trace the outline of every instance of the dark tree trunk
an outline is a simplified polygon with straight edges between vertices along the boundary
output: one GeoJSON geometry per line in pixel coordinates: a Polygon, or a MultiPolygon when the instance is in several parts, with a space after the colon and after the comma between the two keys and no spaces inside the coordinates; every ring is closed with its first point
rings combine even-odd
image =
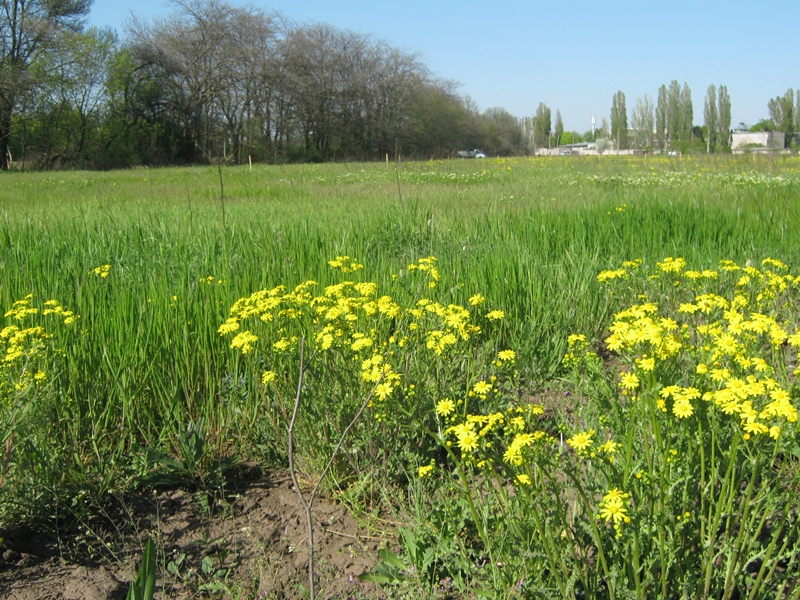
{"type": "Polygon", "coordinates": [[[11,129],[11,124],[13,108],[13,104],[0,99],[0,170],[7,170],[11,167],[10,162],[9,148],[11,129]]]}

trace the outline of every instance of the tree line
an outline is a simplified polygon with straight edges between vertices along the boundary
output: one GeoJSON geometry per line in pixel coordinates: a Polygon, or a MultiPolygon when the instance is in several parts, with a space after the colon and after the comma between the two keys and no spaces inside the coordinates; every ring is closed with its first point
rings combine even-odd
{"type": "MultiPolygon", "coordinates": [[[[704,101],[703,126],[695,125],[691,88],[685,83],[681,86],[676,79],[659,88],[655,105],[650,94],[637,98],[629,122],[625,94],[620,90],[613,96],[610,114],[610,125],[604,117],[599,128],[584,133],[564,132],[560,112],[556,113],[555,129],[552,128],[551,110],[545,103],[540,103],[533,118],[533,148],[551,147],[579,142],[596,142],[600,148],[633,149],[664,152],[672,151],[706,153],[729,151],[731,135],[731,101],[726,85],[709,84],[704,101]]],[[[761,131],[776,131],[785,133],[785,147],[799,144],[795,134],[800,133],[800,90],[790,90],[768,101],[767,106],[770,116],[749,127],[742,123],[738,125],[738,130],[761,131]]]]}
{"type": "MultiPolygon", "coordinates": [[[[625,94],[619,90],[612,99],[610,122],[583,134],[565,131],[560,111],[556,111],[553,129],[551,109],[541,102],[533,117],[518,119],[499,107],[480,112],[471,99],[459,96],[457,84],[432,74],[416,54],[404,51],[370,35],[341,30],[325,24],[296,25],[282,15],[228,4],[225,0],[172,0],[173,12],[163,19],[129,21],[121,38],[115,31],[83,28],[92,0],[0,0],[0,169],[8,169],[13,161],[23,168],[81,167],[102,168],[206,162],[372,160],[395,154],[416,158],[447,157],[457,149],[482,148],[491,155],[524,154],[538,148],[589,140],[623,149],[694,152],[726,151],[732,118],[727,86],[708,86],[704,107],[704,126],[694,125],[691,89],[675,80],[659,88],[656,101],[649,95],[636,99],[629,122],[625,94]]],[[[770,117],[752,127],[785,132],[787,146],[800,129],[800,94],[791,89],[767,103],[770,117]]]]}
{"type": "Polygon", "coordinates": [[[386,154],[428,158],[446,156],[458,149],[480,147],[495,155],[521,154],[527,149],[520,121],[500,107],[480,112],[471,100],[458,95],[455,83],[433,75],[417,55],[401,50],[370,35],[344,31],[325,24],[297,26],[279,14],[230,5],[223,0],[178,0],[167,18],[128,22],[123,40],[113,31],[81,27],[92,0],[0,0],[0,166],[7,169],[11,160],[34,167],[77,166],[100,168],[220,161],[314,161],[346,159],[382,159],[386,154]]]}

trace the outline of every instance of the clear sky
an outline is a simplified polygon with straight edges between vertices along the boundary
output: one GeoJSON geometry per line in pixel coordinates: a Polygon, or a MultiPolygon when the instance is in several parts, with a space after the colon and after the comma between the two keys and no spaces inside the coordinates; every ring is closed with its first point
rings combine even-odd
{"type": "MultiPolygon", "coordinates": [[[[479,0],[227,0],[235,5],[250,5],[267,12],[276,11],[297,24],[320,22],[360,33],[372,34],[403,50],[417,53],[434,74],[460,83],[459,93],[470,96],[481,110],[500,106],[517,116],[532,116],[541,101],[562,113],[565,129],[583,132],[591,128],[591,116],[608,117],[614,93],[624,91],[629,121],[636,99],[650,93],[656,103],[658,88],[674,79],[688,83],[692,91],[695,124],[703,123],[703,102],[710,83],[727,85],[732,105],[732,126],[743,122],[750,125],[768,116],[767,101],[791,88],[800,89],[800,3],[796,0],[729,0],[725,2],[702,0],[608,0],[599,3],[586,0],[479,0]]],[[[125,21],[133,14],[145,20],[167,15],[173,8],[169,2],[154,0],[94,0],[88,24],[113,28],[122,33],[125,21]]]]}

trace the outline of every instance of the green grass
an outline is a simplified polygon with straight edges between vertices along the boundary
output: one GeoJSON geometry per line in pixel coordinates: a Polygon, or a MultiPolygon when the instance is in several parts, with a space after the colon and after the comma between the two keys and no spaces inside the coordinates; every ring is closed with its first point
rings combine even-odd
{"type": "Polygon", "coordinates": [[[473,160],[393,164],[341,164],[223,168],[224,202],[217,168],[203,167],[101,172],[3,173],[0,195],[0,304],[5,308],[32,292],[40,303],[52,297],[81,316],[72,335],[57,340],[61,358],[41,418],[57,424],[52,441],[25,449],[20,431],[14,434],[14,448],[35,454],[49,447],[47,486],[20,483],[16,493],[22,506],[7,504],[5,514],[46,514],[60,511],[80,489],[105,490],[134,482],[144,467],[131,458],[145,446],[178,454],[181,428],[204,419],[209,447],[208,465],[235,446],[243,459],[282,460],[262,442],[265,434],[256,374],[217,332],[234,301],[260,289],[314,279],[325,285],[337,281],[326,261],[344,253],[364,262],[367,281],[385,282],[422,256],[436,255],[443,278],[443,299],[460,305],[478,291],[507,315],[499,344],[517,349],[523,384],[530,389],[558,375],[568,335],[576,330],[598,339],[612,316],[596,273],[638,257],[650,265],[667,256],[682,256],[697,268],[714,268],[721,258],[743,263],[771,256],[800,265],[800,159],[751,157],[651,158],[574,157],[545,159],[473,160]],[[107,280],[92,274],[93,268],[111,264],[107,280]]]}

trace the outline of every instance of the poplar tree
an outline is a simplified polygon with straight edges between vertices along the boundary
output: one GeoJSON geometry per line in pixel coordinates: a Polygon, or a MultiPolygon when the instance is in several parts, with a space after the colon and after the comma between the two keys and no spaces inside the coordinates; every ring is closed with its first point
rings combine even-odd
{"type": "Polygon", "coordinates": [[[708,88],[705,101],[704,110],[704,124],[706,132],[707,152],[710,155],[716,136],[718,125],[717,99],[716,86],[712,83],[708,88]]]}
{"type": "Polygon", "coordinates": [[[659,89],[658,93],[658,97],[655,115],[656,139],[658,146],[662,151],[666,150],[667,138],[668,110],[668,94],[666,86],[662,85],[659,89]]]}
{"type": "Polygon", "coordinates": [[[631,124],[635,136],[634,143],[638,149],[649,148],[653,146],[654,112],[652,99],[650,95],[645,95],[644,98],[637,98],[634,107],[632,115],[631,124]]]}
{"type": "Polygon", "coordinates": [[[534,119],[534,145],[537,147],[546,147],[549,142],[549,138],[551,131],[551,111],[545,103],[541,102],[536,111],[534,119]]]}
{"type": "Polygon", "coordinates": [[[560,145],[564,129],[563,124],[562,117],[559,109],[558,111],[557,109],[555,125],[555,130],[556,144],[560,145]]]}
{"type": "Polygon", "coordinates": [[[693,106],[691,94],[691,90],[685,81],[680,97],[680,140],[687,142],[691,141],[691,136],[693,124],[693,106]]]}
{"type": "Polygon", "coordinates": [[[790,87],[785,94],[772,99],[768,103],[768,108],[770,116],[777,130],[785,133],[785,144],[787,147],[793,137],[795,124],[794,113],[794,90],[790,87]]]}
{"type": "Polygon", "coordinates": [[[680,86],[677,80],[673,80],[670,84],[668,92],[667,119],[667,142],[673,142],[678,140],[680,136],[681,111],[680,86]]]}
{"type": "Polygon", "coordinates": [[[611,115],[611,137],[616,143],[618,151],[619,150],[628,148],[628,130],[626,104],[625,96],[622,91],[618,91],[614,96],[612,100],[611,115]]]}
{"type": "Polygon", "coordinates": [[[731,123],[731,103],[726,86],[720,85],[718,92],[718,129],[717,142],[719,146],[726,146],[729,144],[731,123]]]}

